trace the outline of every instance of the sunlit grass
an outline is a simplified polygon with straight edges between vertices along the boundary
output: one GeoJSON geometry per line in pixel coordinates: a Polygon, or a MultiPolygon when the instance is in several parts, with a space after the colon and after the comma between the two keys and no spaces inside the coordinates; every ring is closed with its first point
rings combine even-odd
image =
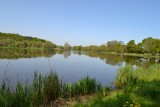
{"type": "Polygon", "coordinates": [[[139,67],[135,67],[135,68],[130,65],[126,65],[125,67],[120,68],[116,78],[116,82],[115,83],[118,88],[120,88],[127,85],[137,83],[141,81],[149,82],[154,81],[160,81],[160,66],[159,64],[155,64],[149,67],[150,68],[139,67]]]}
{"type": "Polygon", "coordinates": [[[99,92],[102,88],[101,84],[99,83],[94,79],[92,79],[88,76],[83,78],[77,82],[72,84],[70,83],[68,83],[64,84],[63,89],[66,93],[67,91],[68,96],[72,97],[78,95],[86,95],[94,93],[99,92]]]}
{"type": "Polygon", "coordinates": [[[18,82],[15,90],[12,90],[12,88],[6,85],[6,84],[4,81],[0,88],[0,106],[3,107],[34,107],[45,106],[57,99],[60,98],[70,98],[81,95],[88,95],[94,93],[99,92],[103,89],[102,88],[101,84],[96,81],[96,80],[89,77],[90,76],[85,77],[78,81],[74,83],[63,83],[62,80],[59,79],[57,73],[55,72],[50,72],[50,74],[45,76],[41,75],[36,72],[35,71],[34,78],[31,84],[24,84],[24,85],[19,82],[18,82]]]}
{"type": "Polygon", "coordinates": [[[76,104],[76,107],[159,107],[160,105],[159,101],[160,99],[160,65],[158,64],[154,64],[156,65],[152,65],[148,68],[138,67],[134,67],[130,65],[127,65],[119,69],[116,79],[115,84],[117,88],[113,90],[108,92],[107,96],[98,95],[95,97],[89,100],[88,103],[84,104],[83,102],[76,104]]]}
{"type": "Polygon", "coordinates": [[[125,93],[122,91],[113,91],[107,96],[98,96],[91,99],[90,100],[89,102],[85,104],[82,102],[75,105],[75,107],[124,107],[122,106],[131,107],[129,106],[134,107],[141,107],[139,106],[146,107],[152,107],[154,104],[150,99],[142,97],[139,96],[134,93],[125,93]]]}
{"type": "Polygon", "coordinates": [[[49,106],[53,102],[58,99],[62,98],[68,100],[66,99],[70,99],[82,96],[87,96],[85,95],[92,96],[94,96],[89,98],[91,99],[81,101],[74,106],[77,107],[150,107],[159,106],[160,94],[160,65],[156,64],[152,65],[148,68],[138,67],[134,67],[130,65],[126,65],[126,66],[119,69],[116,79],[115,84],[117,88],[118,89],[110,89],[106,87],[103,86],[93,78],[91,78],[87,76],[78,81],[74,83],[63,83],[63,81],[62,80],[58,78],[58,76],[56,72],[50,72],[50,74],[46,75],[39,74],[35,72],[33,81],[29,84],[22,84],[18,80],[15,90],[13,90],[10,86],[6,85],[6,84],[5,80],[2,84],[0,88],[0,106],[3,107],[32,107],[49,106]]]}

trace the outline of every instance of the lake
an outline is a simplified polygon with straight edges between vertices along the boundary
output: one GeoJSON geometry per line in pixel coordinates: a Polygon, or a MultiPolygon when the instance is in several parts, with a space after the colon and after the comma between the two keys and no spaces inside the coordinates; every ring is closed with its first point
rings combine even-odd
{"type": "Polygon", "coordinates": [[[59,52],[55,52],[31,50],[4,49],[0,49],[0,82],[1,84],[3,80],[8,82],[10,85],[14,87],[18,80],[23,83],[30,82],[32,81],[34,74],[34,72],[38,72],[44,75],[45,75],[49,74],[51,70],[56,71],[59,77],[59,78],[63,80],[63,82],[74,82],[88,75],[89,76],[96,79],[97,80],[104,85],[110,86],[112,82],[114,82],[116,75],[118,71],[118,68],[123,66],[126,64],[130,64],[134,66],[142,66],[147,67],[156,62],[156,59],[147,59],[140,57],[127,56],[116,54],[101,53],[91,52],[75,52],[71,51],[59,52]]]}

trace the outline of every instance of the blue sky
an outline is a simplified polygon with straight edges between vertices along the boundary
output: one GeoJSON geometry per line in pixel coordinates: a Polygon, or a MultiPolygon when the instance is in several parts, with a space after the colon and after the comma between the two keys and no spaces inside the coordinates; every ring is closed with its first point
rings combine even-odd
{"type": "Polygon", "coordinates": [[[91,44],[100,45],[106,43],[107,41],[114,40],[124,41],[126,44],[130,40],[134,39],[137,43],[147,37],[160,38],[160,0],[0,0],[0,32],[17,33],[27,36],[32,36],[49,40],[59,45],[63,45],[65,41],[72,45],[93,45],[91,44]]]}

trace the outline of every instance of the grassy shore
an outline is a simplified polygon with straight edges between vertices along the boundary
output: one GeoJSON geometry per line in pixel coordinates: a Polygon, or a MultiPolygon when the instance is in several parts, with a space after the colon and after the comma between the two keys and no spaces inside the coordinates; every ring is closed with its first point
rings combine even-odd
{"type": "Polygon", "coordinates": [[[117,88],[109,92],[107,96],[97,95],[97,97],[91,98],[86,104],[82,103],[78,103],[75,107],[141,107],[159,107],[160,105],[159,100],[160,102],[160,65],[156,64],[149,67],[150,68],[146,68],[140,67],[134,68],[130,65],[128,65],[122,68],[120,68],[116,78],[115,84],[117,88]]]}
{"type": "Polygon", "coordinates": [[[127,65],[124,67],[120,68],[116,77],[115,83],[116,89],[111,89],[101,85],[101,84],[94,79],[87,76],[78,81],[74,83],[65,83],[57,76],[56,72],[52,72],[48,75],[43,76],[43,75],[36,73],[34,74],[34,78],[31,84],[22,84],[18,82],[15,90],[8,86],[5,81],[3,83],[0,88],[0,106],[3,107],[43,107],[58,106],[59,104],[63,107],[69,106],[82,107],[141,107],[139,106],[146,107],[160,107],[159,99],[160,100],[160,64],[154,64],[147,68],[139,67],[132,67],[131,65],[127,65]]]}
{"type": "Polygon", "coordinates": [[[52,105],[52,102],[56,101],[58,99],[65,99],[65,100],[80,96],[91,95],[91,94],[101,92],[102,88],[103,89],[100,83],[99,83],[94,79],[93,79],[88,76],[83,78],[77,82],[75,83],[62,83],[62,80],[59,79],[57,74],[55,73],[57,72],[52,72],[48,75],[44,76],[40,74],[36,73],[35,73],[33,81],[31,84],[22,84],[19,82],[18,82],[15,90],[12,90],[12,87],[10,87],[6,84],[5,80],[3,83],[0,88],[0,106],[3,107],[42,107],[52,105]]]}

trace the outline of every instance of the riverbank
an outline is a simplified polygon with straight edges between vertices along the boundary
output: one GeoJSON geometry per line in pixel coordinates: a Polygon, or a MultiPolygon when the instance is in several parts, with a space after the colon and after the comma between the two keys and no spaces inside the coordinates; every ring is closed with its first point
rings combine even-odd
{"type": "Polygon", "coordinates": [[[145,53],[145,54],[131,53],[123,53],[109,52],[99,52],[102,53],[113,54],[117,54],[121,55],[130,56],[140,57],[147,58],[160,58],[160,55],[153,55],[145,53]]]}
{"type": "MultiPolygon", "coordinates": [[[[160,58],[160,55],[154,55],[146,53],[142,54],[136,53],[123,53],[109,52],[97,52],[95,53],[100,53],[115,54],[119,55],[132,56],[138,57],[149,58],[156,58],[156,59],[160,58]]],[[[46,51],[46,49],[42,48],[24,48],[10,47],[0,47],[0,49],[8,49],[23,50],[35,50],[42,51],[46,51]]],[[[51,51],[68,51],[63,49],[57,48],[53,49],[55,50],[48,50],[51,51]]],[[[92,51],[79,51],[83,53],[86,52],[94,52],[92,51]]],[[[75,52],[80,52],[78,51],[72,51],[75,52]]]]}
{"type": "Polygon", "coordinates": [[[90,78],[89,76],[85,77],[78,81],[74,83],[62,83],[62,80],[58,78],[57,74],[54,72],[52,72],[48,75],[42,75],[35,72],[34,78],[31,84],[21,84],[19,81],[14,91],[12,87],[11,87],[4,81],[0,88],[0,105],[3,107],[10,107],[12,106],[21,107],[50,106],[58,106],[56,105],[67,107],[72,107],[70,106],[77,107],[107,107],[105,106],[114,107],[121,107],[125,106],[130,107],[138,107],[142,106],[149,107],[153,107],[159,106],[160,94],[160,64],[154,64],[147,68],[140,67],[134,68],[130,65],[126,65],[125,67],[119,69],[116,79],[115,84],[116,88],[113,89],[103,86],[98,82],[94,79],[90,78]]]}
{"type": "Polygon", "coordinates": [[[100,92],[106,88],[104,87],[98,82],[94,79],[93,79],[88,76],[85,77],[78,81],[74,83],[63,83],[61,79],[59,79],[57,73],[51,71],[49,75],[43,75],[36,72],[35,72],[33,81],[30,83],[23,84],[19,81],[17,81],[17,85],[14,90],[9,83],[8,84],[7,80],[4,80],[0,87],[0,103],[1,107],[15,107],[13,106],[20,107],[33,107],[46,106],[50,106],[53,104],[61,104],[62,100],[65,102],[64,105],[66,105],[67,104],[67,101],[72,99],[74,98],[78,98],[82,96],[92,95],[100,92]]]}
{"type": "Polygon", "coordinates": [[[160,105],[159,101],[160,99],[160,65],[156,64],[154,64],[147,68],[140,67],[134,68],[132,66],[128,65],[124,67],[119,69],[116,79],[115,86],[116,84],[117,89],[109,91],[106,96],[101,95],[97,95],[96,97],[90,99],[87,103],[88,104],[80,103],[76,104],[75,107],[142,107],[159,107],[160,105]]]}

